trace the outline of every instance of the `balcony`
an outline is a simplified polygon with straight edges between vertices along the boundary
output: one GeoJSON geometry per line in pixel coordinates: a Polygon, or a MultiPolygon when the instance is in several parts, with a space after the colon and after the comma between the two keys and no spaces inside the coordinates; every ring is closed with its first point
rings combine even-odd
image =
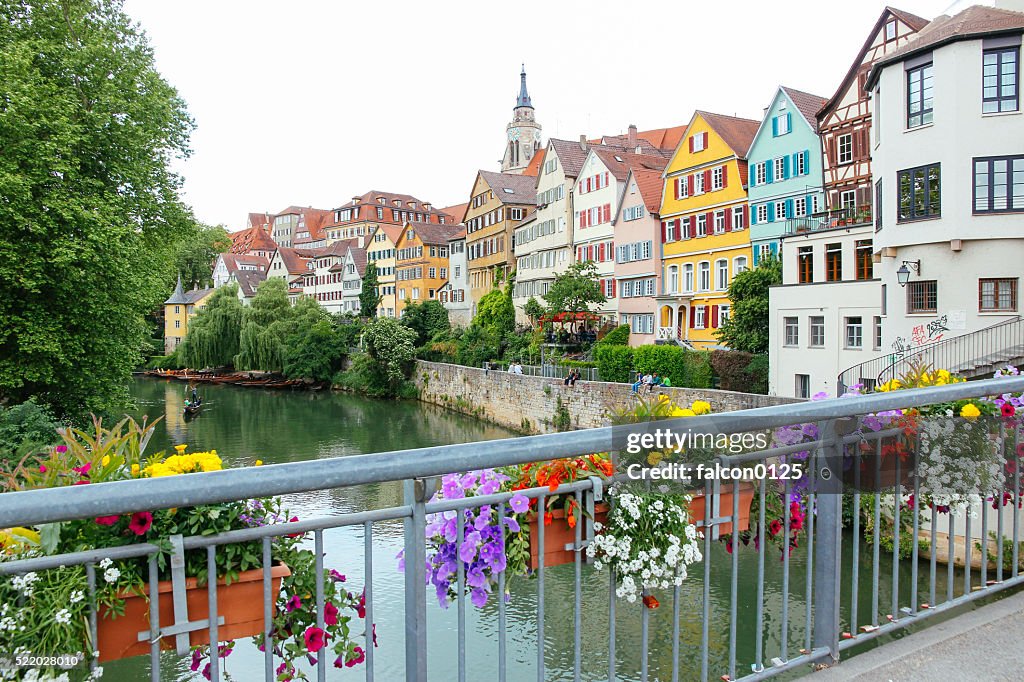
{"type": "Polygon", "coordinates": [[[872,209],[870,205],[864,205],[860,207],[847,207],[818,212],[811,215],[797,218],[792,218],[785,221],[784,236],[862,225],[872,221],[872,209]]]}

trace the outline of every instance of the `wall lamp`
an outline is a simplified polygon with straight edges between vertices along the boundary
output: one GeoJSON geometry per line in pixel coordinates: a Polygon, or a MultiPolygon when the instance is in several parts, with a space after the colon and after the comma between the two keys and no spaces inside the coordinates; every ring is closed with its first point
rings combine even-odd
{"type": "Polygon", "coordinates": [[[904,260],[897,272],[897,280],[901,287],[905,287],[910,279],[911,270],[916,274],[920,275],[921,260],[910,261],[904,260]]]}

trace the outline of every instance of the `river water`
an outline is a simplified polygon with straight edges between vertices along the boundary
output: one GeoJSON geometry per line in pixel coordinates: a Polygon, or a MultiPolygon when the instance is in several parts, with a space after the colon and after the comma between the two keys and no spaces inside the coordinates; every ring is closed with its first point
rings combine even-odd
{"type": "MultiPolygon", "coordinates": [[[[264,391],[227,386],[202,386],[203,414],[187,422],[181,419],[184,383],[138,378],[131,387],[137,406],[132,416],[163,417],[147,452],[151,454],[187,442],[190,451],[216,449],[226,467],[250,465],[258,458],[266,464],[300,461],[510,437],[508,430],[422,403],[375,401],[351,394],[264,391]]],[[[398,521],[374,524],[373,592],[378,641],[375,664],[376,680],[404,680],[404,615],[403,578],[394,559],[402,544],[402,523],[398,521]]],[[[545,665],[547,680],[571,680],[573,671],[573,565],[547,569],[545,579],[545,665]]],[[[608,679],[608,575],[583,567],[582,677],[586,680],[608,679]]],[[[508,609],[508,680],[536,680],[536,580],[515,579],[508,609]]],[[[302,519],[402,504],[399,483],[330,490],[287,497],[288,508],[302,519]]],[[[708,560],[712,565],[710,647],[712,680],[727,672],[731,586],[728,567],[732,557],[716,542],[708,560]]],[[[497,609],[493,599],[481,610],[467,603],[467,680],[497,680],[497,609]]],[[[697,679],[700,667],[703,565],[697,565],[683,586],[680,615],[682,680],[697,679]]],[[[457,679],[457,609],[441,610],[430,589],[428,599],[430,680],[457,679]]],[[[739,675],[749,671],[754,652],[757,554],[749,549],[739,551],[738,619],[739,675]]],[[[351,586],[363,586],[363,533],[361,527],[325,531],[325,564],[347,575],[351,586]]],[[[638,680],[640,667],[640,606],[619,602],[616,614],[618,680],[638,680]]],[[[672,656],[672,594],[662,594],[662,607],[651,612],[649,665],[651,680],[670,679],[672,656]]],[[[782,563],[774,549],[765,556],[765,659],[780,655],[782,563]]],[[[791,657],[804,643],[806,553],[797,550],[790,561],[789,640],[791,657]]],[[[244,639],[225,662],[233,680],[262,680],[263,655],[244,639]]],[[[108,679],[149,679],[148,657],[108,664],[108,679]]],[[[186,661],[166,652],[162,658],[163,680],[203,679],[189,672],[186,661]]],[[[861,617],[870,610],[871,556],[861,545],[861,617]]],[[[881,558],[880,603],[891,601],[891,562],[881,558]]],[[[363,680],[363,667],[341,670],[328,666],[328,680],[363,680]]],[[[909,571],[902,571],[901,594],[909,590],[909,571]]],[[[853,561],[846,541],[846,567],[853,561]]],[[[846,579],[844,603],[849,603],[849,583],[846,579]]]]}

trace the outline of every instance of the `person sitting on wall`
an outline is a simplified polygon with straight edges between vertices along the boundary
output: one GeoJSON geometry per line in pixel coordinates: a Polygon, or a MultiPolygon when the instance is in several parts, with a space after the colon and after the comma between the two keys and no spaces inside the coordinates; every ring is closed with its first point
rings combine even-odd
{"type": "Polygon", "coordinates": [[[663,385],[663,380],[657,373],[653,373],[651,384],[648,384],[648,393],[653,392],[654,388],[663,385]]]}
{"type": "Polygon", "coordinates": [[[643,382],[643,376],[641,372],[637,370],[636,374],[635,381],[632,386],[632,394],[638,394],[639,389],[643,382]]]}

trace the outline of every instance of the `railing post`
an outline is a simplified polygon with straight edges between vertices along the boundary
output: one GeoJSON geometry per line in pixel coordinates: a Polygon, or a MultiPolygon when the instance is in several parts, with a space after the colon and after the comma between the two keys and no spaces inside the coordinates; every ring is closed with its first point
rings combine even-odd
{"type": "Polygon", "coordinates": [[[427,678],[427,630],[426,607],[426,578],[425,515],[426,481],[422,479],[404,480],[404,504],[411,506],[412,515],[404,520],[405,610],[405,654],[406,682],[425,682],[427,678]]]}
{"type": "Polygon", "coordinates": [[[813,573],[813,599],[814,605],[813,648],[827,647],[831,653],[831,660],[827,665],[838,663],[839,652],[841,588],[842,486],[843,445],[840,438],[851,431],[856,422],[851,419],[823,421],[820,430],[820,437],[824,444],[814,459],[814,482],[816,495],[815,546],[813,573]]]}

